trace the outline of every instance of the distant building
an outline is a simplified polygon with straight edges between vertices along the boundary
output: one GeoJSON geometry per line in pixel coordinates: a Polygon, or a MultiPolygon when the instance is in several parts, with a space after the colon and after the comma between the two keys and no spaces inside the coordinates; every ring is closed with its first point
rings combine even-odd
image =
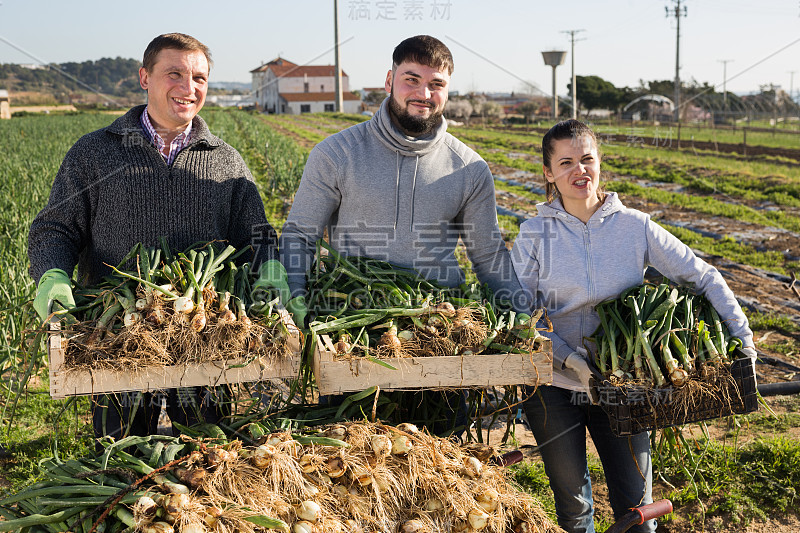
{"type": "Polygon", "coordinates": [[[255,101],[252,95],[232,95],[227,94],[223,95],[211,95],[207,97],[207,102],[223,107],[251,108],[255,106],[255,101]]]}
{"type": "Polygon", "coordinates": [[[4,89],[0,89],[0,119],[10,119],[11,117],[9,95],[8,91],[4,89]]]}
{"type": "MultiPolygon", "coordinates": [[[[257,106],[265,112],[280,114],[288,113],[295,114],[310,112],[335,110],[335,65],[299,65],[279,57],[250,71],[252,76],[252,91],[257,106]]],[[[347,113],[358,113],[361,109],[361,99],[349,91],[349,79],[346,73],[342,72],[343,111],[347,113]]]]}

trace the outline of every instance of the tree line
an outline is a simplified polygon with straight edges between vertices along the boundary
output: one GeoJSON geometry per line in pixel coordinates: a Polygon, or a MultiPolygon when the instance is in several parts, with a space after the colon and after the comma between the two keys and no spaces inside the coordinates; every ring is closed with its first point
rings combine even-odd
{"type": "Polygon", "coordinates": [[[0,88],[7,89],[11,93],[24,92],[37,92],[50,94],[62,101],[71,93],[80,93],[92,90],[110,96],[124,97],[141,92],[138,79],[138,70],[141,64],[138,60],[118,57],[93,60],[45,65],[39,68],[33,68],[16,64],[0,64],[0,88]]]}

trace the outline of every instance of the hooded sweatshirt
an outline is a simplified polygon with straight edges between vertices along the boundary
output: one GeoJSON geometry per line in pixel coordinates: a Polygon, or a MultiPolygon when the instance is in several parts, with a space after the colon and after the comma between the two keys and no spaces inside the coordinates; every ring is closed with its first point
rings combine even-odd
{"type": "Polygon", "coordinates": [[[521,285],[535,308],[544,307],[553,325],[553,333],[546,333],[553,343],[554,374],[553,385],[571,390],[583,390],[573,370],[563,368],[563,361],[580,346],[596,352],[594,344],[583,339],[592,334],[600,323],[594,305],[615,298],[625,289],[643,283],[646,267],[652,266],[669,279],[681,285],[693,285],[715,308],[733,336],[740,338],[746,347],[753,344],[751,330],[738,302],[717,269],[697,257],[691,249],[640,211],[626,208],[615,193],[607,193],[603,203],[586,224],[566,211],[559,200],[537,204],[538,215],[522,224],[512,252],[513,264],[521,285]]]}
{"type": "Polygon", "coordinates": [[[328,226],[331,245],[339,252],[351,256],[367,256],[418,270],[422,276],[451,287],[464,282],[465,277],[455,256],[456,243],[461,238],[478,279],[489,284],[498,296],[510,298],[520,290],[498,226],[493,178],[487,164],[471,149],[447,132],[445,119],[429,134],[417,137],[406,136],[391,122],[387,98],[372,119],[346,129],[325,139],[311,151],[291,210],[282,231],[280,246],[281,259],[289,275],[289,283],[294,294],[302,293],[306,284],[305,276],[313,260],[316,242],[328,226]]]}

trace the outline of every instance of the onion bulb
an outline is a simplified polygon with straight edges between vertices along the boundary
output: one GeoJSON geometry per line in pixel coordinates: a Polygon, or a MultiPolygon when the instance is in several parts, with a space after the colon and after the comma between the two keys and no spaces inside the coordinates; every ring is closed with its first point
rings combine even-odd
{"type": "Polygon", "coordinates": [[[138,322],[142,319],[142,315],[138,312],[135,311],[131,312],[129,311],[124,314],[124,323],[125,327],[129,327],[138,322]]]}
{"type": "Polygon", "coordinates": [[[373,480],[375,486],[380,493],[386,493],[389,489],[389,484],[384,477],[380,476],[376,476],[373,480]]]}
{"type": "Polygon", "coordinates": [[[205,310],[205,306],[202,299],[196,308],[196,312],[191,321],[191,327],[194,331],[199,332],[205,328],[207,324],[207,315],[205,310]]]}
{"type": "Polygon", "coordinates": [[[311,454],[305,454],[299,458],[298,463],[304,473],[308,474],[313,472],[317,469],[320,459],[318,456],[311,454]]]}
{"type": "Polygon", "coordinates": [[[328,459],[327,464],[327,473],[330,478],[336,478],[340,477],[345,474],[346,467],[344,462],[341,457],[335,456],[328,459]]]}
{"type": "Polygon", "coordinates": [[[315,533],[316,529],[313,523],[303,520],[301,520],[292,525],[292,533],[315,533]]]}
{"type": "Polygon", "coordinates": [[[379,434],[373,434],[370,439],[371,448],[377,457],[386,457],[391,454],[392,448],[392,441],[387,435],[379,434]]]}
{"type": "Polygon", "coordinates": [[[440,510],[444,508],[442,501],[438,498],[434,497],[427,500],[424,505],[424,509],[427,511],[432,512],[440,510]]]}
{"type": "Polygon", "coordinates": [[[396,430],[410,434],[415,434],[419,432],[419,430],[417,426],[413,424],[409,423],[401,423],[396,426],[396,430]]]}
{"type": "Polygon", "coordinates": [[[273,432],[268,435],[265,444],[273,446],[276,446],[283,442],[287,441],[291,439],[291,435],[287,432],[283,431],[276,431],[278,432],[273,432]]]}
{"type": "Polygon", "coordinates": [[[350,340],[350,336],[347,334],[342,334],[339,339],[335,346],[336,353],[340,355],[344,354],[349,353],[351,349],[350,340]]]}
{"type": "Polygon", "coordinates": [[[480,476],[482,468],[482,463],[476,458],[471,456],[464,459],[464,473],[471,478],[475,478],[480,476]]]}
{"type": "Polygon", "coordinates": [[[405,435],[396,435],[392,441],[392,446],[391,453],[394,455],[404,455],[410,452],[413,446],[411,439],[405,435]]]}
{"type": "Polygon", "coordinates": [[[468,517],[468,521],[472,529],[476,530],[480,530],[484,528],[488,523],[490,515],[486,513],[483,509],[478,508],[474,508],[469,512],[468,517]]]}
{"type": "Polygon", "coordinates": [[[271,445],[260,445],[254,451],[252,457],[252,461],[255,466],[260,469],[266,469],[271,463],[273,457],[277,451],[275,447],[271,445]]]}
{"type": "Polygon", "coordinates": [[[147,308],[149,304],[146,298],[140,298],[135,301],[135,308],[137,311],[141,311],[147,308]]]}
{"type": "Polygon", "coordinates": [[[479,506],[485,511],[489,513],[494,512],[497,508],[499,501],[499,492],[492,487],[488,488],[478,495],[476,499],[479,506]]]}
{"type": "Polygon", "coordinates": [[[400,340],[397,335],[397,327],[393,324],[388,328],[390,329],[383,334],[378,342],[378,346],[385,346],[392,352],[396,352],[402,350],[402,345],[400,340]]]}
{"type": "Polygon", "coordinates": [[[401,342],[405,341],[406,342],[413,340],[415,336],[414,332],[410,330],[402,330],[397,333],[397,337],[401,342]]]}
{"type": "Polygon", "coordinates": [[[185,314],[191,313],[194,309],[194,303],[191,297],[182,296],[173,301],[173,308],[176,313],[185,314]]]}
{"type": "Polygon", "coordinates": [[[218,322],[223,324],[228,323],[232,323],[236,321],[236,316],[231,310],[226,308],[226,309],[222,311],[218,318],[218,322]]]}
{"type": "Polygon", "coordinates": [[[427,320],[427,325],[434,328],[441,327],[445,326],[444,325],[444,321],[442,317],[438,315],[431,315],[427,320]]]}
{"type": "Polygon", "coordinates": [[[365,469],[358,469],[353,471],[353,478],[357,481],[360,486],[367,486],[371,484],[373,480],[372,476],[370,471],[365,469]]]}
{"type": "Polygon", "coordinates": [[[141,496],[135,503],[133,507],[133,513],[136,524],[141,525],[150,522],[155,516],[158,509],[158,506],[152,498],[148,496],[141,496]]]}
{"type": "Polygon", "coordinates": [[[223,511],[217,507],[210,506],[205,508],[202,517],[203,521],[208,527],[213,529],[216,525],[223,513],[223,511]]]}
{"type": "Polygon", "coordinates": [[[338,424],[327,429],[323,434],[326,438],[327,437],[340,440],[345,440],[347,433],[347,429],[344,425],[338,424]]]}
{"type": "Polygon", "coordinates": [[[238,457],[237,452],[227,450],[221,447],[212,447],[208,449],[206,458],[209,466],[215,466],[221,463],[235,461],[238,457]]]}
{"type": "Polygon", "coordinates": [[[168,515],[176,516],[184,510],[190,503],[190,496],[187,494],[180,494],[172,493],[165,496],[161,502],[162,506],[168,515]]]}
{"type": "Polygon", "coordinates": [[[159,521],[144,525],[141,529],[142,533],[174,533],[174,528],[168,523],[159,521]]]}
{"type": "Polygon", "coordinates": [[[180,533],[206,533],[206,529],[202,523],[194,521],[183,525],[180,529],[180,533]]]}
{"type": "Polygon", "coordinates": [[[321,508],[319,504],[312,500],[305,500],[296,506],[296,512],[299,519],[313,523],[318,520],[321,508]]]}
{"type": "Polygon", "coordinates": [[[530,523],[526,521],[521,521],[516,524],[513,528],[514,533],[534,533],[538,530],[530,523]]]}
{"type": "Polygon", "coordinates": [[[149,313],[147,313],[146,318],[147,321],[153,324],[158,325],[162,324],[166,320],[166,316],[163,309],[159,306],[151,309],[149,313]]]}
{"type": "Polygon", "coordinates": [[[412,519],[406,521],[401,524],[400,529],[400,533],[428,533],[428,530],[425,525],[421,520],[417,519],[412,519]]]}
{"type": "Polygon", "coordinates": [[[188,485],[194,488],[201,486],[207,473],[205,469],[201,468],[178,468],[175,472],[179,479],[188,485]]]}

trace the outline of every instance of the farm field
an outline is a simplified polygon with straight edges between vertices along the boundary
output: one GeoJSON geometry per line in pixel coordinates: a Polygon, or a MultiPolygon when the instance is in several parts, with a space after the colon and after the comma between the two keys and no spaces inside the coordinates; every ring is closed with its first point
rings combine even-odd
{"type": "MultiPolygon", "coordinates": [[[[800,369],[800,284],[790,288],[792,277],[800,268],[800,136],[788,133],[771,138],[769,132],[748,133],[748,155],[736,152],[734,132],[715,133],[717,147],[691,145],[683,132],[681,146],[637,141],[663,134],[653,129],[639,131],[633,140],[624,130],[605,137],[600,127],[606,188],[620,193],[625,204],[646,212],[721,271],[749,314],[764,361],[757,366],[759,383],[792,380],[800,369]]],[[[26,240],[31,221],[47,200],[52,180],[68,148],[83,134],[110,123],[115,117],[103,113],[21,117],[0,123],[0,138],[4,139],[4,156],[0,164],[0,285],[0,326],[4,339],[0,354],[0,370],[3,375],[3,425],[0,441],[0,479],[12,491],[35,477],[35,461],[50,454],[55,441],[62,456],[78,455],[90,449],[87,402],[54,402],[48,398],[46,361],[31,338],[36,325],[29,304],[35,288],[27,273],[26,240]]],[[[764,399],[776,415],[769,415],[765,407],[755,414],[684,428],[672,449],[680,451],[657,458],[655,497],[670,497],[677,511],[662,524],[663,531],[797,531],[800,527],[797,505],[800,480],[800,398],[770,397],[764,399]],[[687,478],[687,456],[698,461],[687,478]]],[[[213,132],[241,151],[255,177],[271,223],[279,230],[288,213],[308,152],[321,139],[368,117],[338,114],[287,116],[264,115],[209,108],[202,113],[213,132]]],[[[499,218],[510,247],[521,221],[536,214],[536,203],[544,200],[540,145],[543,128],[451,127],[449,131],[476,150],[488,162],[495,177],[499,218]]],[[[517,424],[518,442],[530,460],[517,470],[520,484],[547,502],[552,500],[530,436],[522,424],[517,424]]],[[[595,458],[592,473],[598,500],[598,526],[602,530],[612,522],[610,508],[604,499],[602,471],[595,458]]],[[[708,131],[697,131],[697,140],[714,144],[708,131]]],[[[663,444],[664,435],[657,434],[653,443],[663,444]]]]}

